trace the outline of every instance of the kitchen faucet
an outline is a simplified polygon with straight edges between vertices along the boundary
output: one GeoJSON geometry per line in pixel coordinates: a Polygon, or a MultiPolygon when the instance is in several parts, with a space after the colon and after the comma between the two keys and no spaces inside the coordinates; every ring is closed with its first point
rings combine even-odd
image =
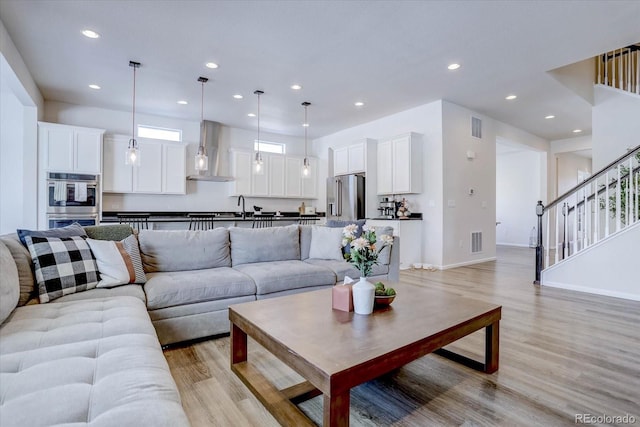
{"type": "Polygon", "coordinates": [[[242,201],[242,219],[245,219],[246,217],[245,204],[245,199],[243,195],[239,195],[238,199],[237,206],[240,206],[240,202],[242,201]]]}

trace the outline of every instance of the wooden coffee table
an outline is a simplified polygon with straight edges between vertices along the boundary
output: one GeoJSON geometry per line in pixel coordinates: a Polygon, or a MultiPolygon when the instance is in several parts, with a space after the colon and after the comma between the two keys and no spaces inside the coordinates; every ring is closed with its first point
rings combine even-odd
{"type": "Polygon", "coordinates": [[[498,368],[500,306],[406,284],[388,284],[396,288],[398,295],[391,306],[366,316],[332,310],[331,293],[329,289],[234,305],[229,307],[229,316],[231,323],[231,368],[281,424],[294,426],[316,425],[295,405],[323,393],[323,426],[349,426],[350,389],[433,352],[487,373],[494,373],[498,368]],[[247,337],[248,335],[308,381],[283,390],[276,389],[247,359],[247,337]],[[486,329],[484,364],[441,348],[446,345],[482,328],[486,329]]]}

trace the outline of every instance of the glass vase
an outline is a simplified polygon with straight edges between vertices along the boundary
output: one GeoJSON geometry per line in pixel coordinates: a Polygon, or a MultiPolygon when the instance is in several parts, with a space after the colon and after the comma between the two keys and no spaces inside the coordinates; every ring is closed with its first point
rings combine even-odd
{"type": "Polygon", "coordinates": [[[356,314],[367,315],[371,314],[373,310],[375,293],[375,287],[372,283],[368,282],[366,277],[360,277],[360,280],[352,286],[353,300],[354,310],[356,314]]]}

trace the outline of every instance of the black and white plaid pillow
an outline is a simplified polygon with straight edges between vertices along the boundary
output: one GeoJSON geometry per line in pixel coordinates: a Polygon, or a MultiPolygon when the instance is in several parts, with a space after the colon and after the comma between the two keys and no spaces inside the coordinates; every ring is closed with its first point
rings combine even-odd
{"type": "Polygon", "coordinates": [[[65,295],[95,288],[99,280],[98,267],[89,246],[84,237],[78,236],[60,238],[28,236],[25,238],[35,267],[35,275],[39,290],[40,303],[45,303],[65,295]]]}

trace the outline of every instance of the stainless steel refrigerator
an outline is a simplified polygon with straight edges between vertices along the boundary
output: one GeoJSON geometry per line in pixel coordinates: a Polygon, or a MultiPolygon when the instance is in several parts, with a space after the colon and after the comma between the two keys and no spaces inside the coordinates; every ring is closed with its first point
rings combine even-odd
{"type": "Polygon", "coordinates": [[[331,177],[327,179],[327,219],[344,220],[356,220],[365,218],[365,177],[361,175],[343,175],[345,176],[331,177]]]}

